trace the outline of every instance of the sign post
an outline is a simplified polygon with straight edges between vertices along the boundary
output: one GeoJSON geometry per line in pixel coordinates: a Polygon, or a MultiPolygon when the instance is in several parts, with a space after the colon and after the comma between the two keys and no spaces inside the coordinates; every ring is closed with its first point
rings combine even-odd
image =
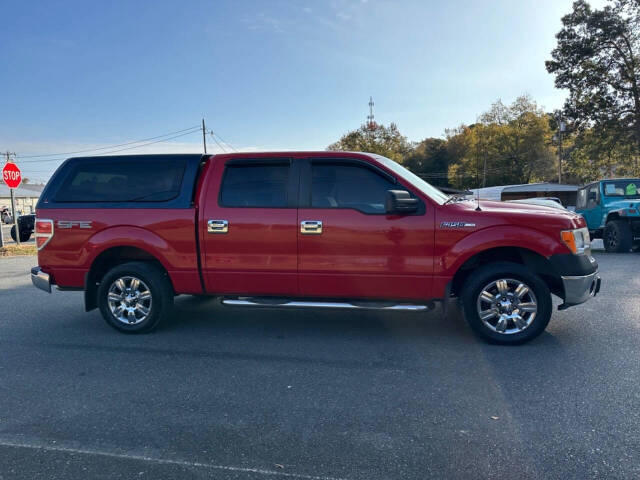
{"type": "Polygon", "coordinates": [[[20,232],[18,220],[19,220],[15,205],[15,198],[14,191],[20,184],[22,179],[20,170],[15,163],[10,161],[10,153],[7,151],[6,156],[7,160],[2,171],[3,180],[10,190],[11,200],[11,205],[15,231],[16,235],[16,243],[20,246],[20,232]]]}

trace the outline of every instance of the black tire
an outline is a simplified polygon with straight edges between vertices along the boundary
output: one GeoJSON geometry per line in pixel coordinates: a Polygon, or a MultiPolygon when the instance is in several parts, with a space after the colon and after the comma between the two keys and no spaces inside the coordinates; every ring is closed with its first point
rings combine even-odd
{"type": "Polygon", "coordinates": [[[160,267],[148,262],[129,262],[115,267],[106,274],[100,283],[97,293],[97,303],[104,319],[112,327],[124,333],[148,333],[159,327],[170,315],[174,301],[174,292],[169,278],[166,272],[160,267]],[[134,277],[142,281],[143,285],[148,288],[151,296],[150,307],[146,316],[138,323],[130,324],[118,319],[109,306],[109,293],[116,280],[125,277],[134,277]]]}
{"type": "MultiPolygon", "coordinates": [[[[31,231],[24,231],[24,230],[20,232],[20,242],[24,242],[28,241],[31,235],[31,231]]],[[[11,228],[10,232],[11,238],[15,241],[17,241],[16,236],[16,227],[15,225],[11,228]]]]}
{"type": "Polygon", "coordinates": [[[625,253],[630,251],[633,243],[633,236],[630,223],[624,220],[611,220],[606,223],[603,238],[604,247],[606,251],[610,253],[625,253]]]}
{"type": "MultiPolygon", "coordinates": [[[[552,301],[549,289],[543,280],[521,264],[506,262],[497,262],[482,266],[474,271],[468,278],[463,286],[461,298],[466,319],[476,334],[492,343],[505,344],[522,344],[535,338],[543,332],[549,323],[552,311],[552,301]],[[525,284],[534,295],[537,306],[537,310],[534,317],[528,325],[521,330],[510,333],[503,333],[495,331],[483,322],[478,311],[479,298],[484,289],[493,282],[503,279],[508,279],[525,284]]],[[[512,330],[517,330],[514,322],[512,330]]],[[[531,317],[525,313],[525,317],[531,317]]],[[[529,294],[525,294],[529,298],[529,294]]]]}

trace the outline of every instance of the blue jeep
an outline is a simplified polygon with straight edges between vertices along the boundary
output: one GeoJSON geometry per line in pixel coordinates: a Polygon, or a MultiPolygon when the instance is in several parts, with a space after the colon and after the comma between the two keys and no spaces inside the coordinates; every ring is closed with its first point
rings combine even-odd
{"type": "Polygon", "coordinates": [[[576,205],[576,212],[582,215],[586,221],[592,238],[602,238],[606,252],[629,252],[632,248],[640,246],[640,178],[624,179],[604,180],[586,185],[578,191],[576,205]]]}

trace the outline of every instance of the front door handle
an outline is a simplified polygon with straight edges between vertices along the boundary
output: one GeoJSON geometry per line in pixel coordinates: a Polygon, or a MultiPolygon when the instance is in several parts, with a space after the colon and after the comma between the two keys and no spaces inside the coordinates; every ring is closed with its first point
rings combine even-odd
{"type": "Polygon", "coordinates": [[[207,225],[207,229],[208,233],[228,233],[228,220],[208,220],[207,225]]]}
{"type": "Polygon", "coordinates": [[[307,220],[305,221],[301,221],[301,225],[300,230],[302,234],[322,234],[322,221],[307,220]]]}

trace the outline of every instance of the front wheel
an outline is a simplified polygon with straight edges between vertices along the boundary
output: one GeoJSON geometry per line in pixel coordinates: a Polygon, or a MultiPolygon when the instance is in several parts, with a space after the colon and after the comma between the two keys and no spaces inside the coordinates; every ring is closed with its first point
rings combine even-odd
{"type": "Polygon", "coordinates": [[[154,264],[143,262],[129,262],[115,267],[107,273],[102,280],[98,289],[98,304],[103,317],[108,324],[118,330],[125,333],[145,333],[156,329],[169,315],[173,305],[174,295],[172,286],[166,272],[154,264]]]}
{"type": "Polygon", "coordinates": [[[606,223],[603,238],[604,246],[606,251],[612,253],[626,253],[631,249],[633,242],[633,234],[629,222],[622,220],[611,220],[606,223]]]}
{"type": "Polygon", "coordinates": [[[550,320],[552,309],[552,303],[550,291],[542,279],[520,264],[508,262],[498,262],[483,266],[473,272],[464,285],[462,298],[465,316],[472,329],[483,338],[495,343],[506,344],[519,344],[532,340],[544,331],[550,320]]]}

